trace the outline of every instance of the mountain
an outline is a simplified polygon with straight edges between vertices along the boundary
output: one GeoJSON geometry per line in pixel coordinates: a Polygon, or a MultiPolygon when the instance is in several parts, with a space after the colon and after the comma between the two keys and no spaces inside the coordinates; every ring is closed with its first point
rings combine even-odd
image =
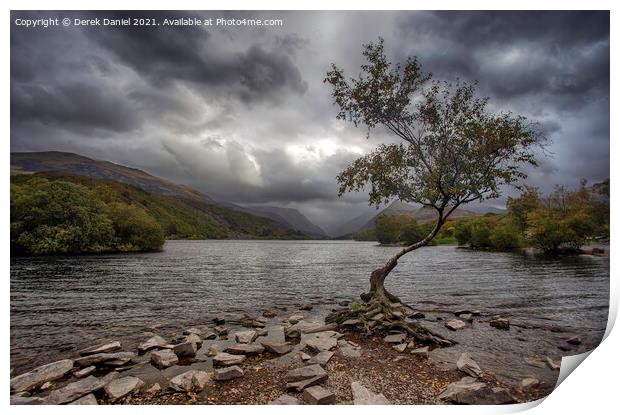
{"type": "Polygon", "coordinates": [[[170,196],[176,196],[209,203],[215,203],[210,197],[189,187],[171,182],[149,174],[141,170],[124,166],[107,161],[97,160],[73,153],[53,151],[47,152],[11,152],[11,168],[13,172],[58,172],[75,174],[93,178],[110,180],[131,185],[150,192],[170,196]]]}
{"type": "Polygon", "coordinates": [[[299,231],[311,236],[325,237],[327,236],[324,230],[313,223],[298,210],[290,208],[284,208],[272,206],[253,206],[245,208],[256,215],[272,219],[276,222],[287,224],[293,230],[299,231]]]}

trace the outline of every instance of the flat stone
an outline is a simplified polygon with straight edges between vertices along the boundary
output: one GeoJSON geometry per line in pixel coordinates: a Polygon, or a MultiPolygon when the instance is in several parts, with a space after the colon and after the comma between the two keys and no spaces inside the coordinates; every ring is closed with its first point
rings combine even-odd
{"type": "Polygon", "coordinates": [[[287,343],[267,341],[259,341],[265,348],[268,351],[275,354],[282,355],[289,353],[293,350],[293,346],[287,343]]]}
{"type": "Polygon", "coordinates": [[[549,357],[546,357],[546,363],[549,368],[553,370],[560,370],[561,366],[561,362],[554,361],[554,360],[549,357]]]}
{"type": "Polygon", "coordinates": [[[392,346],[392,348],[401,353],[404,352],[407,347],[407,345],[406,343],[402,343],[397,345],[392,346]]]}
{"type": "Polygon", "coordinates": [[[285,394],[282,395],[276,399],[268,403],[270,405],[298,405],[302,403],[296,398],[292,396],[285,394]]]}
{"type": "Polygon", "coordinates": [[[353,398],[353,405],[387,405],[392,404],[381,394],[376,394],[372,392],[365,387],[359,382],[352,382],[351,387],[353,398]]]}
{"type": "Polygon", "coordinates": [[[255,330],[248,330],[246,331],[236,332],[235,335],[235,340],[239,343],[244,343],[246,344],[251,343],[257,338],[257,334],[255,330]]]}
{"type": "Polygon", "coordinates": [[[308,348],[318,353],[320,352],[327,351],[331,350],[337,347],[337,339],[332,337],[313,337],[311,338],[305,339],[305,343],[308,348]]]}
{"type": "Polygon", "coordinates": [[[98,405],[98,403],[96,397],[91,393],[70,403],[69,405],[98,405]]]}
{"type": "Polygon", "coordinates": [[[524,358],[524,360],[528,365],[539,368],[542,368],[546,367],[546,363],[543,361],[538,359],[532,358],[524,358]]]}
{"type": "Polygon", "coordinates": [[[94,366],[89,366],[85,368],[84,368],[73,373],[73,375],[77,378],[83,378],[92,374],[96,371],[96,367],[94,366]]]}
{"type": "Polygon", "coordinates": [[[467,324],[461,320],[452,320],[447,322],[443,325],[449,329],[454,331],[466,328],[467,324]]]}
{"type": "Polygon", "coordinates": [[[302,380],[295,382],[290,382],[286,384],[286,390],[294,390],[298,392],[302,392],[306,388],[324,382],[329,376],[325,373],[326,374],[313,377],[308,379],[302,380]]]}
{"type": "Polygon", "coordinates": [[[260,344],[255,343],[247,344],[239,343],[229,347],[225,350],[227,353],[239,355],[239,354],[244,355],[251,355],[260,354],[265,351],[265,347],[260,344]]]}
{"type": "Polygon", "coordinates": [[[74,364],[72,360],[66,359],[40,366],[30,371],[12,378],[10,381],[10,388],[11,392],[19,392],[33,389],[43,384],[48,381],[59,379],[63,377],[72,369],[74,364]]]}
{"type": "Polygon", "coordinates": [[[428,358],[429,354],[429,347],[427,346],[423,346],[425,347],[417,348],[411,351],[411,354],[428,358]]]}
{"type": "Polygon", "coordinates": [[[104,353],[109,353],[119,351],[122,349],[121,342],[117,341],[110,342],[101,344],[77,351],[79,355],[82,356],[93,354],[104,353]]]}
{"type": "Polygon", "coordinates": [[[303,317],[305,316],[297,314],[295,315],[291,315],[287,320],[288,322],[292,324],[296,324],[305,318],[303,317]]]}
{"type": "Polygon", "coordinates": [[[90,355],[76,359],[74,363],[77,366],[103,365],[110,366],[121,366],[126,364],[132,361],[132,359],[136,357],[136,354],[132,352],[117,352],[115,353],[102,353],[90,355]]]}
{"type": "Polygon", "coordinates": [[[574,345],[579,345],[582,343],[582,339],[578,336],[574,336],[566,340],[567,343],[574,345]]]}
{"type": "Polygon", "coordinates": [[[144,384],[142,380],[136,377],[130,376],[129,376],[113,380],[104,387],[104,391],[111,402],[115,402],[122,398],[139,390],[144,384]]]}
{"type": "Polygon", "coordinates": [[[475,391],[486,387],[486,384],[478,381],[474,378],[470,377],[465,377],[457,381],[452,383],[448,385],[438,397],[439,399],[448,401],[459,402],[459,397],[467,392],[475,391]]]}
{"type": "Polygon", "coordinates": [[[333,356],[335,352],[327,351],[324,351],[320,352],[309,360],[307,363],[311,365],[318,364],[322,366],[326,365],[333,356]]]}
{"type": "Polygon", "coordinates": [[[189,341],[190,342],[185,342],[178,344],[174,346],[173,351],[178,357],[195,357],[198,347],[196,343],[189,341]]]}
{"type": "Polygon", "coordinates": [[[217,355],[213,357],[213,361],[214,365],[224,366],[228,366],[237,365],[244,361],[246,357],[243,355],[235,355],[223,352],[222,352],[217,354],[217,355]]]}
{"type": "Polygon", "coordinates": [[[322,405],[333,404],[336,402],[336,398],[335,394],[329,391],[321,386],[312,386],[305,389],[301,398],[306,402],[313,405],[322,405]]]}
{"type": "Polygon", "coordinates": [[[202,345],[203,341],[201,337],[198,335],[194,333],[191,333],[185,337],[184,342],[192,342],[196,344],[198,348],[202,345]]]}
{"type": "Polygon", "coordinates": [[[320,333],[318,332],[332,331],[336,330],[338,328],[338,324],[336,323],[330,323],[330,324],[313,327],[304,328],[300,331],[305,334],[320,333]]]}
{"type": "Polygon", "coordinates": [[[495,316],[489,321],[489,325],[492,327],[503,330],[509,330],[510,326],[509,320],[508,319],[497,316],[495,316]]]}
{"type": "Polygon", "coordinates": [[[139,345],[138,350],[141,354],[151,349],[162,348],[168,345],[168,343],[165,339],[158,335],[155,335],[139,345]]]}
{"type": "Polygon", "coordinates": [[[118,376],[118,373],[113,372],[101,378],[98,378],[91,376],[69,384],[62,388],[54,390],[45,398],[45,404],[53,404],[55,405],[68,403],[76,400],[86,395],[96,391],[104,387],[118,376]]]}
{"type": "Polygon", "coordinates": [[[211,380],[212,374],[199,370],[189,370],[170,379],[170,385],[174,390],[179,391],[189,392],[193,391],[198,392],[202,391],[206,385],[211,380]]]}
{"type": "Polygon", "coordinates": [[[524,379],[520,382],[520,387],[522,390],[526,390],[539,385],[540,383],[539,379],[529,377],[524,379]]]}
{"type": "Polygon", "coordinates": [[[463,372],[473,377],[479,377],[482,375],[482,371],[477,363],[470,357],[469,353],[462,353],[458,359],[456,363],[458,369],[463,372]]]}
{"type": "Polygon", "coordinates": [[[233,379],[241,377],[244,375],[244,371],[238,366],[234,365],[226,368],[218,369],[215,371],[215,379],[219,381],[224,381],[233,379]]]}
{"type": "Polygon", "coordinates": [[[397,333],[399,334],[394,334],[385,336],[384,338],[384,342],[389,343],[401,343],[405,341],[406,337],[406,335],[402,333],[397,333]]]}
{"type": "Polygon", "coordinates": [[[35,396],[30,396],[22,392],[23,393],[18,393],[10,396],[10,405],[39,405],[44,404],[44,400],[42,398],[35,396]]]}
{"type": "Polygon", "coordinates": [[[151,361],[157,366],[162,369],[172,366],[178,363],[178,358],[176,354],[171,350],[167,350],[156,351],[151,353],[151,361]]]}
{"type": "Polygon", "coordinates": [[[314,377],[326,375],[325,371],[319,364],[315,364],[291,370],[287,374],[287,382],[291,383],[309,379],[314,377]]]}

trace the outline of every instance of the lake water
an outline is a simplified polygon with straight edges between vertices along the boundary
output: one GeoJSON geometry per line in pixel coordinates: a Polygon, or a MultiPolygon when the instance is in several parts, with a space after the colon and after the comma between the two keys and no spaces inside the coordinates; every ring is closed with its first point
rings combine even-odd
{"type": "MultiPolygon", "coordinates": [[[[163,253],[60,257],[11,258],[11,365],[17,373],[106,339],[118,339],[131,346],[144,339],[144,331],[178,331],[190,325],[206,323],[213,315],[225,312],[248,312],[257,314],[276,305],[289,307],[289,314],[301,303],[309,302],[315,305],[314,313],[324,314],[341,300],[356,299],[367,287],[369,274],[399,248],[378,246],[372,242],[331,241],[167,241],[163,253]]],[[[460,351],[468,350],[482,366],[513,382],[531,374],[552,383],[558,373],[523,364],[524,357],[559,357],[591,349],[599,343],[606,327],[609,296],[609,257],[580,256],[552,259],[506,253],[477,252],[450,246],[423,248],[405,256],[386,281],[386,287],[407,303],[427,314],[424,324],[459,342],[457,346],[432,353],[436,361],[452,362],[460,351]],[[482,310],[482,317],[471,328],[449,333],[437,317],[449,319],[452,311],[463,308],[482,310]],[[495,313],[508,317],[512,325],[509,332],[488,327],[487,318],[495,313]],[[584,343],[566,352],[557,348],[567,346],[565,339],[577,333],[584,343]]]]}

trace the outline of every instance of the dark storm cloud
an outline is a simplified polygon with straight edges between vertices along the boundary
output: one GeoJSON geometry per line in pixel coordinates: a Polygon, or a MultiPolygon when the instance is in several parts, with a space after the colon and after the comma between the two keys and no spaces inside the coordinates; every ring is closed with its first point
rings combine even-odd
{"type": "Polygon", "coordinates": [[[11,17],[95,17],[189,18],[194,17],[283,18],[283,27],[80,27],[37,29],[11,28],[11,147],[13,151],[65,150],[129,165],[197,188],[217,198],[240,203],[296,207],[326,229],[353,218],[367,208],[364,193],[337,198],[336,174],[353,159],[392,138],[379,128],[366,140],[365,131],[336,120],[328,86],[321,81],[333,61],[350,75],[359,73],[361,45],[383,36],[388,55],[395,63],[415,54],[436,79],[478,81],[481,94],[489,97],[492,111],[513,111],[541,124],[551,141],[547,157],[541,157],[541,167],[529,170],[528,183],[547,191],[557,183],[575,185],[582,176],[593,182],[609,176],[609,12],[150,12],[12,12],[11,17]]]}

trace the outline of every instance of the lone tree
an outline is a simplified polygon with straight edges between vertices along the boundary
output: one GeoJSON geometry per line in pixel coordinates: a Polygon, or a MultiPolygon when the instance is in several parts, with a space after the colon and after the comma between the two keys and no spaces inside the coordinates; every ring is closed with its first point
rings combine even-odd
{"type": "MultiPolygon", "coordinates": [[[[475,84],[468,84],[457,80],[455,84],[433,81],[430,74],[424,74],[416,58],[408,58],[403,65],[392,65],[385,56],[383,38],[377,42],[363,46],[363,55],[367,60],[357,78],[346,79],[342,69],[333,64],[324,81],[332,86],[332,97],[340,110],[336,118],[351,122],[356,126],[365,125],[369,130],[382,126],[402,141],[397,144],[381,144],[372,152],[354,161],[337,176],[340,195],[350,191],[369,190],[369,204],[378,206],[396,198],[407,203],[416,203],[436,211],[436,222],[431,232],[419,241],[403,248],[382,266],[370,274],[370,292],[360,295],[366,307],[333,313],[327,320],[337,322],[381,310],[389,317],[380,326],[404,325],[395,318],[390,322],[390,303],[401,301],[385,289],[384,281],[402,256],[428,244],[436,235],[448,218],[459,206],[475,201],[497,198],[503,185],[511,184],[526,177],[523,166],[536,164],[534,148],[544,144],[544,138],[535,124],[527,122],[526,117],[505,113],[492,113],[487,109],[488,98],[478,98],[475,84]]],[[[410,334],[428,342],[443,343],[417,325],[410,334]]]]}

